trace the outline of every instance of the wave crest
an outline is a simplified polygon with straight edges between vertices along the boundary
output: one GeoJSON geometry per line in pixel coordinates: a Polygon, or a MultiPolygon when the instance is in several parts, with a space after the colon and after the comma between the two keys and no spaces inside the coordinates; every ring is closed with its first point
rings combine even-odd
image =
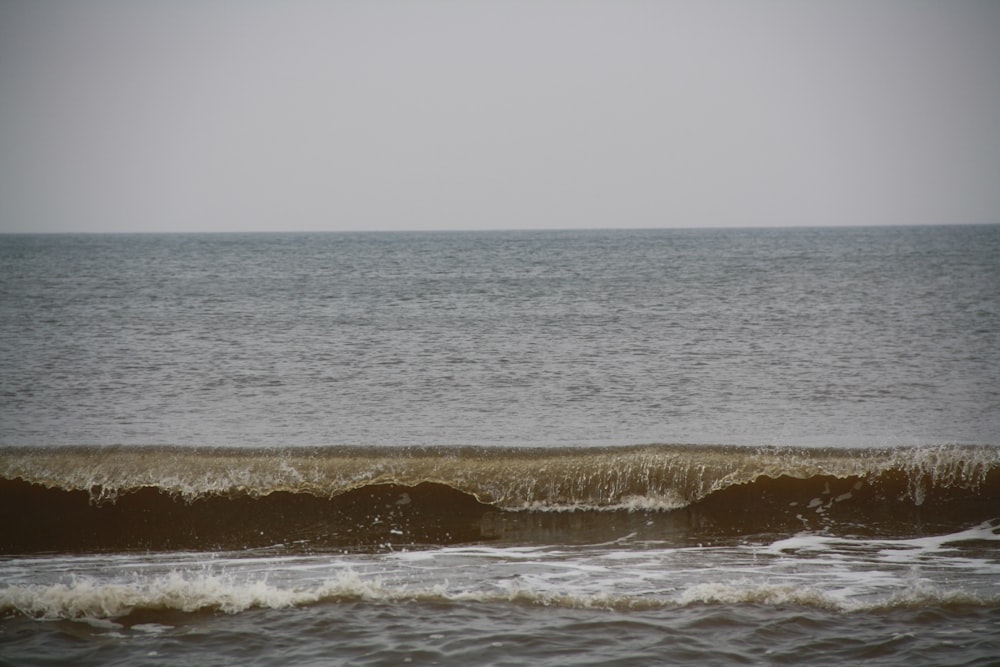
{"type": "Polygon", "coordinates": [[[0,520],[9,528],[0,535],[0,552],[16,553],[35,550],[141,548],[163,549],[252,547],[279,544],[380,549],[396,544],[447,544],[495,539],[514,541],[616,539],[625,531],[691,541],[803,530],[896,531],[900,534],[957,528],[993,518],[1000,503],[1000,448],[956,446],[889,450],[822,450],[771,448],[652,446],[592,449],[505,449],[449,448],[396,450],[352,448],[323,448],[284,451],[170,448],[87,448],[7,449],[0,455],[0,520]],[[647,512],[659,515],[648,529],[647,512]]]}

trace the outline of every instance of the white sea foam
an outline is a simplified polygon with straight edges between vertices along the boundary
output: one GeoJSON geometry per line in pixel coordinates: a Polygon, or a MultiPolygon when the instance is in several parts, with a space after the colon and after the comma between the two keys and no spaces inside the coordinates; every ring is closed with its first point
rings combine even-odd
{"type": "MultiPolygon", "coordinates": [[[[806,606],[842,612],[870,609],[962,604],[1000,605],[1000,569],[991,546],[1000,540],[997,527],[985,524],[955,534],[905,540],[868,540],[802,535],[766,545],[676,548],[646,544],[627,549],[615,544],[556,548],[479,546],[436,549],[377,555],[218,556],[205,561],[196,554],[116,556],[111,563],[92,558],[42,557],[11,559],[0,565],[0,612],[40,619],[74,619],[114,624],[135,611],[218,612],[232,615],[256,608],[278,609],[326,603],[355,602],[402,603],[410,601],[506,603],[594,609],[652,609],[696,605],[740,605],[806,606]]],[[[151,625],[142,632],[160,632],[162,628],[151,625]]],[[[155,623],[159,619],[143,616],[143,623],[155,623]]]]}
{"type": "Polygon", "coordinates": [[[87,577],[77,577],[69,584],[31,585],[15,585],[0,589],[0,609],[40,619],[119,618],[137,610],[173,610],[187,612],[211,610],[232,614],[255,608],[277,609],[312,604],[323,601],[364,600],[395,601],[407,599],[441,598],[442,591],[436,587],[411,591],[404,587],[391,588],[383,585],[378,577],[363,578],[350,571],[344,571],[335,576],[310,585],[287,587],[271,584],[264,578],[241,580],[225,575],[187,575],[176,573],[139,579],[129,583],[103,582],[87,577]]]}
{"type": "Polygon", "coordinates": [[[818,589],[779,584],[743,582],[731,583],[715,583],[693,584],[674,598],[677,603],[683,605],[698,603],[709,604],[738,604],[745,603],[775,605],[797,605],[836,609],[847,609],[844,599],[818,589]]]}
{"type": "MultiPolygon", "coordinates": [[[[257,581],[235,583],[212,577],[193,578],[169,577],[135,585],[127,585],[79,580],[70,585],[13,586],[0,590],[0,609],[42,620],[73,619],[119,627],[113,621],[138,610],[167,610],[189,612],[208,610],[234,614],[254,608],[280,609],[326,602],[361,600],[388,603],[412,601],[511,603],[586,609],[645,609],[706,604],[749,604],[783,606],[807,606],[847,612],[869,609],[944,604],[996,605],[1000,597],[985,598],[973,592],[918,581],[891,594],[874,599],[853,599],[838,591],[778,583],[744,581],[699,583],[662,595],[618,593],[613,589],[575,593],[533,580],[493,582],[481,588],[449,588],[446,582],[426,587],[388,586],[380,581],[345,574],[335,580],[300,589],[286,589],[257,581]]],[[[171,626],[149,622],[137,629],[158,634],[171,626]]]]}
{"type": "Polygon", "coordinates": [[[893,562],[912,562],[916,556],[921,556],[936,552],[955,551],[962,542],[1000,542],[1000,527],[991,522],[985,522],[977,526],[954,533],[916,538],[894,539],[870,539],[838,537],[807,533],[780,540],[769,545],[768,550],[774,553],[805,552],[835,552],[850,549],[869,552],[886,561],[893,562]]]}

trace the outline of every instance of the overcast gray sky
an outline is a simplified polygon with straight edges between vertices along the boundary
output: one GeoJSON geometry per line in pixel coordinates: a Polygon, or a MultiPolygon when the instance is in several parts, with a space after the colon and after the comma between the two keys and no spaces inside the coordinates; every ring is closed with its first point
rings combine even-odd
{"type": "Polygon", "coordinates": [[[1000,222],[1000,3],[995,0],[696,0],[305,1],[199,0],[0,0],[0,231],[199,231],[741,226],[1000,222]]]}

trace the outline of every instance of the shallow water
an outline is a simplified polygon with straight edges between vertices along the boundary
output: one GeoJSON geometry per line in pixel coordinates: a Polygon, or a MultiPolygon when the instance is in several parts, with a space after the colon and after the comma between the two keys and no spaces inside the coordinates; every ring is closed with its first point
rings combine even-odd
{"type": "Polygon", "coordinates": [[[1000,588],[999,529],[987,524],[952,536],[903,540],[866,540],[802,536],[765,544],[676,548],[628,539],[605,545],[530,548],[473,546],[384,553],[375,557],[355,554],[291,555],[273,552],[76,557],[11,558],[2,563],[9,580],[0,600],[8,610],[20,598],[19,613],[0,624],[0,646],[11,664],[33,664],[36,657],[83,664],[115,664],[138,660],[158,664],[225,664],[394,664],[557,664],[744,663],[863,662],[877,664],[992,664],[999,648],[1000,588]]]}
{"type": "Polygon", "coordinates": [[[168,620],[180,625],[152,621],[110,630],[63,622],[41,626],[25,619],[2,627],[1,641],[18,644],[15,652],[6,653],[9,664],[47,664],[37,660],[40,654],[52,656],[49,664],[114,665],[150,664],[255,665],[299,664],[368,665],[404,664],[427,665],[515,665],[527,663],[546,665],[752,664],[854,663],[881,664],[994,665],[999,645],[991,635],[999,619],[995,609],[933,608],[897,610],[868,614],[846,614],[791,606],[780,608],[750,604],[726,608],[708,605],[644,613],[509,606],[404,603],[399,605],[359,602],[297,610],[257,610],[241,616],[207,615],[168,620]]]}

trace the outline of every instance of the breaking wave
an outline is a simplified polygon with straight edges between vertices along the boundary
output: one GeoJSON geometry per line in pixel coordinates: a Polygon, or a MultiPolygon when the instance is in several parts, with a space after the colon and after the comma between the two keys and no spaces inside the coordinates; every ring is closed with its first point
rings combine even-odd
{"type": "Polygon", "coordinates": [[[822,589],[776,583],[747,581],[700,583],[663,595],[623,595],[609,591],[597,593],[573,593],[519,586],[491,586],[478,590],[453,590],[444,585],[417,587],[395,585],[349,571],[313,586],[285,588],[262,579],[240,582],[224,575],[172,573],[129,582],[102,582],[85,577],[75,578],[68,583],[20,585],[0,587],[0,613],[12,613],[41,620],[76,619],[121,619],[138,612],[218,612],[234,614],[253,609],[280,609],[318,604],[362,601],[389,603],[512,603],[575,609],[644,610],[714,604],[721,605],[746,604],[815,607],[843,613],[898,608],[942,606],[968,606],[991,607],[1000,604],[1000,598],[986,599],[964,590],[928,585],[917,586],[882,597],[853,600],[822,589]]]}
{"type": "Polygon", "coordinates": [[[1000,447],[952,446],[888,449],[818,449],[664,446],[566,449],[435,448],[389,449],[339,447],[275,450],[163,447],[10,448],[0,451],[0,519],[7,528],[0,537],[0,553],[64,550],[234,548],[296,543],[308,548],[382,548],[395,544],[449,544],[490,540],[530,543],[614,539],[627,531],[691,541],[732,539],[756,533],[783,534],[805,529],[866,534],[911,535],[963,527],[996,517],[1000,499],[1000,447]],[[650,512],[659,516],[654,534],[645,529],[650,512]]]}

